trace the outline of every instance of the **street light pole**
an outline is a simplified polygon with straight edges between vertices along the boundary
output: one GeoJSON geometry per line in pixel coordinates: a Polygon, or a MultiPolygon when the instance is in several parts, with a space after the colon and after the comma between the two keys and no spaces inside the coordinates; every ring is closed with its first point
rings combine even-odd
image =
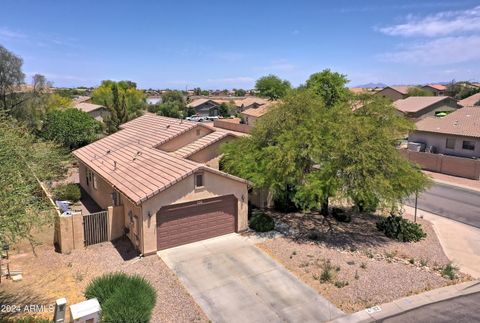
{"type": "Polygon", "coordinates": [[[417,212],[417,207],[418,195],[418,191],[416,191],[415,198],[415,210],[414,217],[414,221],[416,224],[417,212]]]}

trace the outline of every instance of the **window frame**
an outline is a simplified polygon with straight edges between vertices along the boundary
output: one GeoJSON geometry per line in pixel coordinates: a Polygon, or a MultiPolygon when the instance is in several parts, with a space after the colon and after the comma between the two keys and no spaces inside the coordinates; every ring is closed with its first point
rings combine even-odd
{"type": "Polygon", "coordinates": [[[476,146],[476,142],[475,141],[467,140],[463,140],[462,143],[462,149],[465,150],[471,151],[475,151],[476,146]],[[466,143],[467,143],[471,144],[470,148],[466,148],[465,142],[466,143]]]}
{"type": "Polygon", "coordinates": [[[446,138],[445,144],[445,148],[447,149],[451,149],[451,150],[455,149],[456,143],[456,139],[454,138],[446,138]],[[453,141],[453,147],[450,147],[449,145],[449,141],[453,141]]]}
{"type": "Polygon", "coordinates": [[[194,188],[197,189],[201,189],[205,187],[205,182],[204,173],[202,172],[197,172],[199,173],[195,173],[194,182],[194,188]],[[198,177],[201,176],[201,185],[198,185],[198,177]]]}

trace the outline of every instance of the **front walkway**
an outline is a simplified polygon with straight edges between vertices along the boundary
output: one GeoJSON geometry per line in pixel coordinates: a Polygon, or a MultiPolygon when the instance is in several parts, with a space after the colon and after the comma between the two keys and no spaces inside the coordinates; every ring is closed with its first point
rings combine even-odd
{"type": "Polygon", "coordinates": [[[234,234],[228,235],[170,249],[159,251],[158,254],[175,273],[207,315],[214,322],[276,322],[280,321],[295,322],[312,322],[327,321],[345,314],[312,289],[300,281],[282,266],[260,250],[247,238],[234,234]]]}
{"type": "MultiPolygon", "coordinates": [[[[417,215],[431,222],[446,255],[455,265],[459,266],[462,272],[469,274],[476,278],[480,278],[480,229],[440,216],[419,209],[417,215]]],[[[414,208],[408,206],[404,206],[407,213],[414,214],[414,208]]]]}

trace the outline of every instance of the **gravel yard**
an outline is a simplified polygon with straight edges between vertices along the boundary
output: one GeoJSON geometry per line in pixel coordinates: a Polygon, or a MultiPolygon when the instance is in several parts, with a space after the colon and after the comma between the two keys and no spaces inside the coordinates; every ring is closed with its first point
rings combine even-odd
{"type": "Polygon", "coordinates": [[[23,270],[23,282],[2,281],[0,296],[0,303],[21,304],[50,304],[57,298],[66,297],[69,304],[83,301],[83,290],[93,278],[107,272],[121,271],[131,274],[137,274],[147,279],[153,285],[157,292],[157,300],[152,316],[152,322],[205,322],[209,320],[174,274],[158,256],[139,258],[131,250],[129,242],[120,240],[115,243],[103,243],[91,246],[85,249],[75,250],[70,255],[63,255],[54,252],[53,248],[45,246],[37,248],[38,257],[28,254],[17,255],[12,258],[11,267],[23,270]]]}
{"type": "Polygon", "coordinates": [[[323,217],[317,214],[302,215],[298,213],[283,214],[271,213],[276,219],[288,224],[292,230],[293,235],[266,241],[257,245],[305,282],[345,312],[353,312],[406,296],[470,279],[465,275],[458,272],[458,278],[453,280],[441,276],[439,269],[449,263],[430,223],[422,219],[417,219],[427,234],[427,238],[417,243],[402,243],[389,239],[376,229],[375,224],[379,217],[371,215],[355,215],[350,223],[340,223],[332,219],[330,225],[323,221],[323,217]],[[312,242],[312,232],[316,232],[316,239],[312,242]]]}

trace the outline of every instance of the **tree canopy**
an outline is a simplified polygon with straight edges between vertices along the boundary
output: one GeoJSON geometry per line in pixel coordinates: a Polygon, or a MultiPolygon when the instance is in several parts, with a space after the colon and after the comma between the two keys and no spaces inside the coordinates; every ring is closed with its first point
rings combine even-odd
{"type": "Polygon", "coordinates": [[[331,107],[340,102],[345,101],[350,97],[351,93],[346,86],[349,81],[345,75],[326,69],[320,72],[312,74],[306,82],[306,88],[313,90],[315,93],[321,97],[327,107],[331,107]]]}
{"type": "Polygon", "coordinates": [[[46,115],[41,134],[45,139],[54,141],[70,149],[75,149],[90,143],[97,139],[101,126],[99,122],[97,121],[87,113],[74,108],[68,108],[64,110],[53,110],[46,115]]]}
{"type": "Polygon", "coordinates": [[[407,95],[410,96],[432,96],[433,94],[432,92],[427,90],[420,87],[410,87],[407,92],[407,95]]]}
{"type": "Polygon", "coordinates": [[[281,79],[277,76],[271,74],[260,78],[256,81],[255,90],[258,91],[259,96],[267,98],[271,100],[277,100],[285,96],[290,88],[291,90],[291,85],[289,81],[281,79]]]}
{"type": "Polygon", "coordinates": [[[16,107],[24,101],[19,90],[20,86],[24,83],[25,75],[22,71],[23,60],[8,50],[4,47],[0,45],[0,111],[8,112],[9,113],[16,107]]]}
{"type": "Polygon", "coordinates": [[[33,239],[30,234],[33,227],[40,225],[51,218],[40,216],[40,212],[52,208],[42,196],[41,188],[35,176],[41,181],[50,180],[63,173],[65,162],[65,153],[52,143],[39,141],[26,129],[16,124],[13,120],[0,116],[0,188],[0,240],[9,243],[14,243],[23,238],[33,239]]]}
{"type": "Polygon", "coordinates": [[[257,122],[250,137],[245,137],[227,144],[223,148],[224,155],[222,165],[226,171],[250,180],[255,187],[270,189],[276,199],[289,199],[298,207],[305,210],[322,209],[323,214],[327,214],[329,199],[333,197],[347,198],[357,204],[376,203],[389,208],[397,207],[400,201],[414,192],[422,190],[428,181],[425,175],[400,155],[396,148],[396,140],[413,126],[410,122],[396,114],[390,103],[381,98],[371,97],[363,103],[363,107],[354,112],[348,102],[339,102],[332,106],[327,106],[322,98],[313,89],[300,89],[292,92],[282,99],[281,103],[273,107],[270,112],[257,122]]]}

